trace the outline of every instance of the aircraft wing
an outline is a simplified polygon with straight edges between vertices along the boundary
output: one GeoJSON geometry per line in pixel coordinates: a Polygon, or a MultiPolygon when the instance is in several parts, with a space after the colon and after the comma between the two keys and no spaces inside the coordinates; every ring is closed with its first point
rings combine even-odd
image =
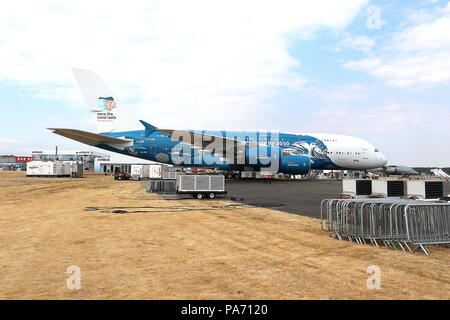
{"type": "Polygon", "coordinates": [[[114,146],[125,146],[129,144],[130,140],[126,139],[111,137],[99,134],[92,133],[84,131],[72,129],[52,128],[48,128],[49,130],[53,130],[53,133],[75,140],[85,144],[93,146],[97,146],[101,144],[113,145],[114,146]]]}
{"type": "MultiPolygon", "coordinates": [[[[173,138],[186,143],[191,144],[194,148],[198,148],[202,150],[208,150],[218,152],[217,146],[222,146],[223,150],[226,153],[230,152],[233,154],[238,155],[246,151],[244,150],[248,148],[259,147],[267,147],[267,144],[255,142],[251,142],[234,139],[227,138],[222,136],[213,135],[197,132],[183,130],[163,129],[159,129],[155,128],[155,131],[162,133],[167,134],[173,138]],[[202,142],[202,145],[194,143],[197,141],[202,142]],[[189,137],[189,141],[184,141],[183,139],[189,137]],[[175,136],[172,135],[176,132],[175,136]]],[[[290,150],[286,149],[282,151],[284,155],[294,155],[297,153],[292,153],[290,150]]]]}

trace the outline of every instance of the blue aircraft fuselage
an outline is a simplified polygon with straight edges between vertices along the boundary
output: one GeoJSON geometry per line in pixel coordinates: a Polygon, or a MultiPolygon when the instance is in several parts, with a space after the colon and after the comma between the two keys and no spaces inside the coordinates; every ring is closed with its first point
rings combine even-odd
{"type": "MultiPolygon", "coordinates": [[[[146,135],[145,129],[144,130],[131,131],[108,133],[103,133],[103,135],[119,138],[124,138],[132,141],[129,146],[119,149],[106,144],[100,144],[97,147],[107,150],[143,159],[163,163],[187,166],[210,166],[217,167],[224,170],[242,170],[249,164],[232,164],[224,162],[222,159],[214,154],[203,154],[200,149],[178,140],[173,140],[169,134],[161,133],[156,131],[146,135]],[[181,163],[173,157],[174,153],[179,154],[180,150],[189,151],[191,160],[189,163],[181,163]]],[[[311,160],[308,169],[333,169],[337,170],[342,168],[331,161],[328,155],[327,147],[321,140],[309,135],[286,134],[282,133],[272,134],[255,132],[233,131],[208,131],[191,131],[194,132],[215,136],[225,137],[244,142],[265,145],[269,148],[289,149],[289,152],[303,157],[307,156],[311,160]]]]}

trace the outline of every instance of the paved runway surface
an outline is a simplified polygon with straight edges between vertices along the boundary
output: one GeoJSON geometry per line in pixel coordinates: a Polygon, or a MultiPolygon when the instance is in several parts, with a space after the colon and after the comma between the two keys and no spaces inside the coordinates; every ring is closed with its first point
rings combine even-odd
{"type": "MultiPolygon", "coordinates": [[[[257,206],[267,207],[291,213],[303,215],[315,218],[320,218],[320,204],[323,199],[335,198],[341,193],[342,187],[342,181],[325,181],[321,180],[311,181],[273,181],[270,183],[266,183],[259,180],[251,181],[227,180],[226,184],[228,192],[227,198],[231,197],[240,202],[257,206]]],[[[444,183],[444,195],[450,194],[450,183],[444,183]]]]}
{"type": "Polygon", "coordinates": [[[279,210],[316,218],[320,218],[320,204],[323,199],[336,197],[341,193],[342,185],[342,181],[272,181],[271,183],[263,182],[259,180],[251,181],[227,180],[228,197],[234,197],[238,201],[251,205],[269,207],[279,210]]]}

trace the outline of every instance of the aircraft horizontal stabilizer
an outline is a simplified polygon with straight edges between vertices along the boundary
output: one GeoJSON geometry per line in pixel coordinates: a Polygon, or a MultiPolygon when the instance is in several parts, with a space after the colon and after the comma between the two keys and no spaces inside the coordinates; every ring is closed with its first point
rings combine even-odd
{"type": "Polygon", "coordinates": [[[126,139],[115,138],[99,134],[92,133],[84,131],[72,129],[48,128],[49,130],[53,130],[53,133],[75,140],[79,142],[93,146],[97,146],[101,144],[114,145],[121,145],[128,144],[130,141],[126,139]]]}

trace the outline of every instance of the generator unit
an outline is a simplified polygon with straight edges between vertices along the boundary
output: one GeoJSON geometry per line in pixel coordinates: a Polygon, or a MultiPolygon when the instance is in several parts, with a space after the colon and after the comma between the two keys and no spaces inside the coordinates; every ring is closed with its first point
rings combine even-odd
{"type": "Polygon", "coordinates": [[[346,195],[350,196],[354,198],[366,198],[372,195],[372,181],[370,180],[362,180],[348,179],[344,179],[343,182],[343,188],[342,195],[346,195]]]}
{"type": "Polygon", "coordinates": [[[83,164],[76,163],[72,163],[70,171],[71,171],[71,177],[76,178],[81,178],[83,177],[83,173],[84,169],[83,164]]]}
{"type": "Polygon", "coordinates": [[[31,161],[27,163],[27,171],[26,176],[29,177],[70,177],[71,171],[71,167],[70,163],[66,162],[58,161],[31,161]]]}
{"type": "Polygon", "coordinates": [[[407,198],[414,197],[421,199],[437,199],[443,197],[444,194],[443,189],[443,181],[430,181],[424,180],[418,181],[412,180],[407,182],[407,198]]]}
{"type": "Polygon", "coordinates": [[[375,196],[379,196],[387,198],[388,197],[404,197],[405,195],[405,181],[399,180],[400,181],[394,180],[373,180],[372,183],[372,195],[375,196]]]}

